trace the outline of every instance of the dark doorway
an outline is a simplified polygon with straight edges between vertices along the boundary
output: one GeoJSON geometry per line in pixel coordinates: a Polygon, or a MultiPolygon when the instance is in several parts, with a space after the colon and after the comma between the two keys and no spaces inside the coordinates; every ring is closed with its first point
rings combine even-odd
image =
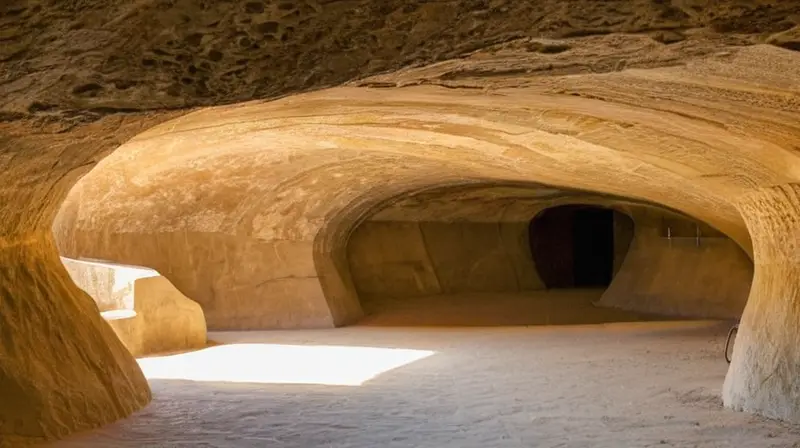
{"type": "Polygon", "coordinates": [[[545,210],[535,217],[530,224],[529,233],[532,256],[540,276],[547,288],[580,288],[607,287],[611,282],[614,271],[614,210],[588,206],[560,206],[545,210]]]}

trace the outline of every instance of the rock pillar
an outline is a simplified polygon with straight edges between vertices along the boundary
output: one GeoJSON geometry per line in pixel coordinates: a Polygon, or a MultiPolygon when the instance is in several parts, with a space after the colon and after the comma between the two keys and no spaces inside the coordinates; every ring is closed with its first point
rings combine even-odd
{"type": "Polygon", "coordinates": [[[800,184],[786,184],[763,189],[746,196],[737,204],[751,234],[754,251],[754,279],[735,344],[732,362],[723,385],[723,401],[727,407],[800,424],[800,184]]]}

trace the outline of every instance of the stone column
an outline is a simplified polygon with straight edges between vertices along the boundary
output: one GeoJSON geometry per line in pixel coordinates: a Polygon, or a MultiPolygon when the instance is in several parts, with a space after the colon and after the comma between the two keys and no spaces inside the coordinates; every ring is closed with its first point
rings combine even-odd
{"type": "Polygon", "coordinates": [[[723,385],[723,400],[726,407],[800,424],[800,184],[786,184],[759,190],[741,199],[738,206],[752,237],[754,252],[754,274],[753,283],[735,344],[732,362],[723,385]]]}
{"type": "Polygon", "coordinates": [[[149,387],[136,361],[117,338],[90,297],[73,283],[59,258],[50,228],[55,211],[74,182],[94,164],[93,159],[117,143],[114,139],[90,138],[95,135],[103,136],[101,122],[94,127],[88,126],[85,138],[49,133],[36,133],[33,128],[13,124],[0,124],[0,447],[15,447],[64,437],[74,432],[95,428],[127,416],[146,405],[151,397],[149,387]]]}
{"type": "Polygon", "coordinates": [[[49,233],[0,238],[0,440],[13,446],[59,438],[74,432],[99,426],[126,416],[148,403],[150,398],[149,388],[136,362],[102,319],[93,301],[72,283],[60,261],[49,233]]]}

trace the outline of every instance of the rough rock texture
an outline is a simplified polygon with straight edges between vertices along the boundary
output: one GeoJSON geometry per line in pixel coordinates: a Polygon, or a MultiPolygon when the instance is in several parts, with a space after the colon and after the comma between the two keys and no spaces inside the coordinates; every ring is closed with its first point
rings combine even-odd
{"type": "MultiPolygon", "coordinates": [[[[534,64],[528,56],[500,52],[398,73],[396,85],[406,85],[469,65],[468,76],[448,81],[448,87],[415,85],[399,88],[340,88],[264,103],[253,103],[196,112],[140,134],[109,157],[74,190],[56,227],[64,253],[106,258],[113,254],[134,258],[143,235],[157,232],[181,243],[159,253],[193,253],[206,243],[194,235],[243,239],[234,252],[261,244],[268,264],[281,269],[262,271],[225,300],[237,312],[215,321],[215,307],[206,308],[210,327],[256,328],[298,300],[312,304],[308,314],[288,313],[295,324],[318,315],[326,325],[347,323],[362,315],[343,249],[351,230],[372,210],[410,192],[457,183],[534,182],[581,189],[657,203],[714,226],[750,252],[750,236],[738,208],[738,199],[757,187],[786,183],[800,174],[796,148],[800,146],[798,119],[800,66],[797,53],[769,46],[728,47],[723,51],[694,53],[683,65],[564,77],[531,77],[515,73],[490,78],[500,64],[534,64]],[[264,315],[251,313],[257,300],[264,315]],[[255,292],[270,284],[269,295],[255,292]],[[482,89],[465,88],[478,83],[482,89]]],[[[632,47],[643,45],[640,37],[584,37],[584,42],[632,47]]],[[[169,264],[162,254],[147,264],[170,276],[169,264]]],[[[387,86],[384,76],[358,84],[387,86]]],[[[698,40],[687,43],[684,52],[705,45],[698,40]]],[[[215,267],[224,276],[224,263],[215,267]]]]}
{"type": "MultiPolygon", "coordinates": [[[[337,83],[402,66],[458,57],[436,65],[368,79],[354,85],[389,86],[436,84],[441,87],[333,90],[270,104],[253,104],[201,112],[149,131],[120,153],[156,164],[137,176],[137,194],[110,192],[109,197],[139,197],[102,214],[96,201],[87,206],[108,219],[110,232],[155,232],[168,239],[202,234],[237,249],[227,255],[247,255],[242,246],[263,244],[273,249],[272,260],[297,259],[266,280],[277,296],[309,301],[308,313],[319,325],[346,322],[358,317],[343,244],[356,222],[388,198],[433,185],[465,181],[521,180],[576,187],[657,202],[714,225],[749,251],[769,253],[796,235],[773,226],[768,238],[754,237],[770,213],[754,214],[739,201],[750,193],[798,181],[798,112],[797,4],[789,1],[694,1],[566,1],[332,2],[79,1],[13,0],[0,3],[0,234],[5,270],[0,320],[5,390],[20,390],[17,401],[4,401],[0,410],[23,422],[19,429],[4,422],[2,433],[28,439],[53,436],[120,417],[146,402],[146,388],[131,361],[95,314],[77,311],[91,308],[91,300],[71,285],[53,247],[49,230],[57,208],[73,183],[116,146],[142,131],[186,112],[174,109],[275,96],[337,83]],[[44,418],[36,411],[58,355],[64,406],[50,405],[44,418]],[[265,212],[229,214],[235,203],[260,189],[277,191],[241,206],[265,212]],[[188,170],[171,169],[187,183],[174,190],[165,155],[188,170]],[[121,207],[137,207],[149,213],[144,220],[121,212],[121,207]],[[61,321],[64,342],[46,336],[61,321]],[[252,176],[272,160],[269,176],[252,176]],[[321,299],[333,312],[316,314],[321,299]],[[87,368],[86,354],[103,369],[87,368]],[[21,381],[40,387],[16,388],[21,381]],[[497,45],[466,55],[495,41],[497,45]],[[52,344],[73,346],[65,352],[52,344]],[[748,46],[765,41],[775,46],[748,46]]],[[[769,317],[780,301],[773,292],[796,285],[788,262],[756,261],[752,306],[746,310],[742,333],[763,332],[783,341],[787,328],[769,317]]],[[[739,348],[731,372],[748,380],[731,383],[726,397],[737,397],[738,407],[769,414],[771,404],[742,389],[745,384],[762,384],[758,366],[780,363],[771,380],[796,385],[796,363],[756,349],[768,339],[752,337],[754,360],[743,360],[739,348]]],[[[244,324],[263,325],[263,316],[244,324]]],[[[798,401],[795,387],[786,400],[798,401]]]]}
{"type": "Polygon", "coordinates": [[[30,122],[0,122],[0,163],[3,183],[0,187],[0,312],[0,389],[0,446],[18,447],[102,425],[123,417],[145,405],[150,399],[149,388],[135,361],[101,317],[94,302],[71,281],[59,259],[50,228],[58,206],[74,182],[93,165],[95,158],[111,150],[128,136],[140,131],[147,121],[139,119],[134,124],[122,117],[109,117],[67,135],[58,133],[62,126],[28,127],[30,122]]]}
{"type": "MultiPolygon", "coordinates": [[[[702,27],[720,33],[743,33],[755,41],[769,41],[790,48],[797,44],[796,34],[783,34],[800,25],[797,4],[782,0],[722,0],[710,8],[705,0],[662,1],[658,0],[565,1],[471,0],[426,1],[420,0],[309,0],[246,0],[221,2],[204,0],[152,0],[133,2],[118,0],[11,0],[0,7],[3,46],[0,55],[5,81],[0,89],[0,108],[9,112],[51,117],[77,122],[115,111],[152,110],[243,101],[336,84],[366,75],[460,56],[495,43],[522,37],[564,38],[618,32],[641,33],[664,45],[682,41],[686,32],[702,27]]],[[[556,53],[564,47],[529,46],[531,52],[556,53]]]]}
{"type": "Polygon", "coordinates": [[[797,369],[800,364],[800,337],[797,330],[800,325],[800,287],[797,280],[800,276],[798,271],[800,252],[800,185],[794,183],[760,189],[745,196],[738,203],[753,238],[755,271],[751,292],[736,340],[732,363],[723,385],[723,398],[727,405],[734,408],[794,422],[800,422],[800,388],[797,369]]]}
{"type": "Polygon", "coordinates": [[[154,270],[140,267],[70,259],[62,257],[62,261],[76,284],[90,295],[97,304],[103,316],[128,350],[136,357],[156,353],[201,348],[207,344],[205,318],[199,305],[181,294],[169,281],[154,270]]]}
{"type": "Polygon", "coordinates": [[[8,236],[0,237],[0,356],[0,447],[14,447],[58,437],[116,420],[146,404],[150,398],[149,388],[136,363],[105,322],[91,299],[74,285],[59,262],[58,255],[49,234],[42,233],[38,235],[27,235],[24,240],[8,236]]]}

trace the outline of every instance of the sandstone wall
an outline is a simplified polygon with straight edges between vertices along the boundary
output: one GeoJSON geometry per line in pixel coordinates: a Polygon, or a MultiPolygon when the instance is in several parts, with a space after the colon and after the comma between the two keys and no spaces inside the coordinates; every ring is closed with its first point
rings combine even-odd
{"type": "Polygon", "coordinates": [[[150,401],[150,389],[136,362],[101,316],[94,301],[73,283],[60,260],[50,229],[54,215],[70,187],[93,166],[93,158],[100,157],[140,130],[140,125],[152,125],[155,120],[133,115],[125,118],[103,119],[91,124],[76,125],[68,136],[61,125],[0,122],[0,281],[0,447],[14,448],[47,441],[112,422],[142,408],[150,401]],[[107,135],[101,139],[91,139],[91,135],[107,135]]]}
{"type": "MultiPolygon", "coordinates": [[[[528,238],[528,221],[495,222],[443,221],[397,221],[367,220],[354,230],[348,246],[349,271],[361,301],[378,301],[382,298],[396,299],[447,294],[489,292],[517,292],[544,289],[531,254],[528,238]]],[[[602,198],[584,198],[583,203],[610,206],[633,217],[632,239],[625,238],[626,229],[617,228],[618,237],[614,263],[618,268],[611,284],[597,304],[631,311],[677,317],[739,319],[749,294],[753,273],[752,261],[734,241],[717,233],[696,239],[682,236],[669,239],[661,235],[662,218],[678,219],[690,225],[693,221],[653,207],[613,202],[602,198]]],[[[436,199],[456,209],[460,204],[467,215],[487,217],[492,213],[481,213],[480,206],[446,190],[436,195],[428,194],[429,205],[418,203],[419,208],[400,211],[401,205],[378,213],[383,216],[402,216],[409,218],[422,212],[422,219],[447,215],[447,211],[436,206],[436,199]]],[[[552,206],[563,205],[566,200],[528,202],[528,215],[552,206]]],[[[505,198],[494,198],[502,203],[505,198]]]]}
{"type": "Polygon", "coordinates": [[[701,318],[739,319],[745,306],[753,277],[753,264],[747,254],[734,242],[723,235],[701,237],[699,241],[692,237],[677,237],[669,239],[661,234],[660,219],[664,214],[655,210],[634,208],[632,212],[635,224],[635,232],[629,251],[612,283],[597,303],[601,306],[618,307],[626,310],[670,316],[701,318]]]}
{"type": "MultiPolygon", "coordinates": [[[[638,36],[586,37],[598,52],[614,49],[648,56],[636,60],[670,67],[636,68],[590,75],[535,77],[520,74],[542,69],[546,56],[525,54],[509,46],[460,59],[360,81],[351,86],[295,96],[268,103],[251,103],[195,112],[143,132],[97,166],[70,195],[55,228],[60,244],[82,240],[74,255],[108,259],[107,235],[123,235],[131,241],[120,246],[131,250],[144,235],[161,234],[195,235],[211,233],[239,239],[237,245],[264,243],[265,266],[286,265],[288,270],[313,265],[316,272],[308,280],[321,290],[333,326],[355,321],[361,313],[344,249],[351,231],[376,208],[402,194],[457,183],[537,183],[563,189],[581,190],[659,205],[705,222],[725,233],[748,253],[753,248],[738,200],[759,189],[782,184],[800,176],[800,162],[793,148],[800,146],[797,111],[800,71],[794,52],[763,46],[746,47],[695,40],[655,50],[638,36]],[[311,249],[291,260],[273,248],[279,243],[311,249]]],[[[289,304],[299,316],[310,294],[286,288],[252,299],[247,309],[232,299],[230,312],[268,321],[274,303],[289,304]]],[[[176,239],[139,264],[153,266],[169,252],[182,250],[176,239]]],[[[209,261],[198,275],[213,279],[219,266],[209,261]]],[[[247,274],[252,278],[273,279],[266,268],[247,274]]],[[[196,296],[201,304],[214,298],[196,296]]]]}
{"type": "Polygon", "coordinates": [[[135,316],[128,319],[121,319],[111,322],[112,326],[129,351],[136,357],[154,354],[204,348],[207,343],[206,324],[203,311],[199,305],[181,294],[167,279],[161,276],[137,279],[134,283],[136,297],[135,316]]]}
{"type": "MultiPolygon", "coordinates": [[[[749,109],[715,105],[696,85],[711,74],[729,79],[726,101],[734,101],[736,89],[764,81],[749,70],[766,58],[783,69],[770,72],[772,86],[789,85],[790,62],[777,48],[739,49],[725,60],[714,56],[688,67],[627,71],[611,77],[563,77],[556,83],[510,85],[510,81],[498,76],[492,95],[476,89],[445,89],[428,85],[400,89],[342,88],[265,103],[254,103],[194,113],[144,132],[99,164],[70,194],[54,227],[60,247],[66,256],[108,259],[156,268],[203,307],[212,330],[341,325],[357,320],[361,314],[344,250],[351,230],[374,209],[397,195],[456,182],[534,182],[656,202],[713,224],[749,251],[749,237],[737,210],[727,199],[747,190],[747,184],[790,175],[793,156],[780,148],[786,134],[777,127],[787,112],[758,111],[758,117],[737,115],[749,109]],[[711,176],[732,160],[753,167],[746,178],[711,176]],[[762,120],[760,141],[742,134],[739,122],[762,120]],[[689,117],[706,115],[714,107],[714,116],[738,126],[725,128],[689,117]],[[631,91],[644,98],[657,85],[661,90],[650,102],[629,102],[631,91]],[[682,162],[666,161],[658,151],[686,155],[682,162]],[[766,147],[775,156],[756,162],[749,159],[766,147]],[[589,91],[603,92],[604,100],[580,96],[589,91]],[[697,96],[698,104],[683,104],[685,94],[697,96]],[[678,83],[684,96],[671,94],[678,83]],[[729,152],[731,147],[741,148],[734,158],[729,152]]],[[[764,98],[781,108],[788,97],[775,94],[764,98]]],[[[457,82],[469,84],[484,78],[466,78],[457,82]]],[[[402,72],[399,79],[411,78],[414,72],[402,72]]],[[[453,70],[448,64],[440,64],[438,70],[453,70]]]]}
{"type": "MultiPolygon", "coordinates": [[[[333,325],[331,314],[321,289],[313,263],[311,242],[295,241],[266,242],[242,236],[231,236],[220,233],[176,231],[159,233],[120,233],[85,231],[74,231],[69,237],[59,238],[59,248],[62,254],[104,259],[121,263],[149,266],[161,273],[185,295],[202,305],[208,327],[217,330],[279,328],[303,328],[329,327],[333,325]]],[[[71,225],[66,217],[60,222],[67,226],[71,225]]]]}
{"type": "Polygon", "coordinates": [[[731,408],[794,422],[800,422],[800,396],[798,382],[800,371],[800,331],[800,269],[800,183],[792,183],[759,189],[741,198],[738,205],[753,236],[755,273],[750,294],[736,339],[731,366],[727,373],[722,392],[724,403],[731,408]]]}
{"type": "Polygon", "coordinates": [[[348,256],[351,274],[358,293],[362,300],[368,297],[412,297],[469,292],[517,292],[539,289],[543,286],[536,273],[528,244],[528,222],[485,223],[465,222],[412,222],[366,221],[355,230],[348,245],[348,256]]]}
{"type": "Polygon", "coordinates": [[[134,266],[95,261],[77,260],[61,257],[62,262],[76,285],[89,294],[98,306],[101,314],[131,354],[137,357],[156,353],[201,348],[206,345],[206,324],[203,312],[199,305],[183,295],[165,278],[155,270],[134,266]]]}
{"type": "MultiPolygon", "coordinates": [[[[796,241],[793,201],[775,192],[798,181],[798,61],[791,51],[754,44],[767,42],[798,49],[798,5],[789,1],[683,1],[422,2],[361,0],[350,2],[138,2],[17,0],[0,4],[0,74],[0,267],[0,335],[1,444],[54,438],[121,418],[145,404],[150,396],[136,364],[96,314],[90,299],[71,283],[57,256],[50,231],[56,211],[70,187],[102,158],[131,137],[186,112],[185,108],[271,97],[338,84],[372,73],[384,73],[353,85],[404,89],[343,89],[268,104],[241,105],[207,111],[146,134],[162,138],[137,151],[127,144],[117,155],[117,163],[138,160],[138,165],[85,198],[76,229],[59,227],[59,244],[69,243],[71,235],[122,235],[139,243],[141,235],[210,233],[265,244],[267,266],[287,266],[290,278],[314,263],[317,272],[301,286],[271,287],[265,297],[239,298],[245,307],[230,314],[267,311],[252,324],[268,323],[275,303],[298,303],[300,315],[323,293],[334,325],[354,320],[359,314],[344,248],[350,231],[371,209],[396,194],[455,181],[535,181],[642,199],[663,204],[713,224],[749,251],[756,252],[755,283],[742,327],[743,348],[737,349],[731,371],[746,382],[728,381],[725,402],[738,408],[796,420],[796,414],[784,411],[798,401],[797,371],[790,328],[799,313],[791,305],[797,284],[791,256],[781,250],[796,241]],[[248,147],[278,153],[271,165],[258,163],[259,155],[234,164],[234,152],[248,147]],[[308,255],[287,261],[277,243],[297,244],[308,255]],[[251,213],[232,204],[248,204],[264,213],[251,213]],[[413,63],[417,66],[398,73],[385,72],[413,63]],[[406,87],[435,84],[446,88],[406,87]]],[[[186,245],[162,246],[148,266],[186,245]]],[[[208,262],[200,275],[213,279],[218,266],[208,262]]],[[[282,285],[265,270],[252,275],[282,285]]],[[[197,286],[213,304],[215,289],[197,286]]],[[[92,243],[82,243],[81,250],[94,251],[92,243]]],[[[77,209],[73,196],[65,208],[77,209]]],[[[214,258],[195,249],[195,257],[214,258]]]]}

